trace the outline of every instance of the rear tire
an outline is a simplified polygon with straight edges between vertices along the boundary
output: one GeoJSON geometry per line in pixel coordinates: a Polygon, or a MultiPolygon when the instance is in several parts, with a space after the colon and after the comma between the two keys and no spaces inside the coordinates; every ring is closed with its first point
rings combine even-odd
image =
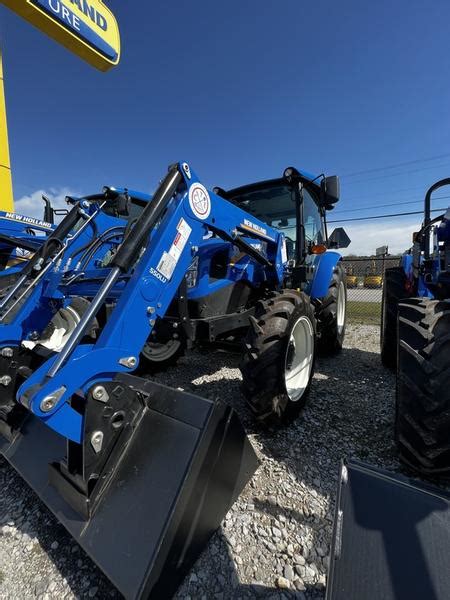
{"type": "Polygon", "coordinates": [[[320,334],[318,345],[319,352],[323,355],[329,355],[339,353],[342,349],[345,335],[346,321],[347,289],[345,271],[342,264],[338,263],[334,270],[327,295],[324,299],[321,307],[317,315],[319,335],[320,334]]]}
{"type": "Polygon", "coordinates": [[[441,475],[450,476],[450,302],[419,298],[408,300],[399,304],[399,337],[396,406],[396,419],[395,436],[401,460],[412,469],[423,475],[441,475]]]}
{"type": "Polygon", "coordinates": [[[381,358],[383,365],[391,369],[395,369],[397,365],[397,317],[398,305],[400,301],[408,297],[408,294],[405,287],[406,279],[405,273],[401,267],[393,267],[385,270],[384,281],[382,295],[382,308],[380,338],[381,354],[381,358]]]}
{"type": "Polygon", "coordinates": [[[240,367],[243,378],[243,389],[248,401],[249,406],[259,422],[268,426],[279,426],[287,424],[296,418],[304,406],[309,390],[314,369],[316,339],[314,313],[308,297],[302,293],[287,290],[280,293],[273,293],[269,299],[259,302],[255,316],[252,320],[245,342],[245,351],[240,367]]]}

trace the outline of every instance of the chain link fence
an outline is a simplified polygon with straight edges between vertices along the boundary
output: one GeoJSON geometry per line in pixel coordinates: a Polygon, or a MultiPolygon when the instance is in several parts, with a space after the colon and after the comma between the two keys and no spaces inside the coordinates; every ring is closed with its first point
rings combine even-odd
{"type": "Polygon", "coordinates": [[[399,266],[400,256],[389,256],[387,257],[344,257],[343,264],[346,272],[348,293],[347,316],[347,322],[350,323],[380,325],[381,316],[382,289],[385,270],[390,267],[399,266]]]}

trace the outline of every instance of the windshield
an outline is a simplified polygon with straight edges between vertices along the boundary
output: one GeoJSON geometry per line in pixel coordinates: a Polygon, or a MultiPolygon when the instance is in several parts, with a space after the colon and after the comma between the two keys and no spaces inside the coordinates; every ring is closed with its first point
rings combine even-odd
{"type": "Polygon", "coordinates": [[[295,235],[295,195],[291,187],[284,185],[273,185],[266,188],[258,188],[231,198],[232,202],[236,203],[242,208],[269,225],[279,229],[288,227],[290,219],[292,221],[291,226],[295,235]]]}
{"type": "MultiPolygon", "coordinates": [[[[269,225],[283,232],[287,239],[288,254],[289,258],[293,258],[295,253],[296,236],[296,196],[295,191],[291,186],[282,184],[273,184],[266,187],[252,189],[247,192],[231,197],[231,201],[237,204],[243,209],[269,225]]],[[[303,188],[303,212],[306,242],[323,243],[324,237],[322,221],[319,209],[311,194],[303,188]]]]}

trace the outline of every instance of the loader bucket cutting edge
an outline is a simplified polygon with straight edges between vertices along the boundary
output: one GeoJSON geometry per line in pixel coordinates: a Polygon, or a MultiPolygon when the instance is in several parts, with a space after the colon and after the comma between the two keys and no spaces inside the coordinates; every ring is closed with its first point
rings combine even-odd
{"type": "Polygon", "coordinates": [[[42,501],[111,581],[126,598],[151,598],[170,597],[176,590],[231,506],[254,473],[259,463],[234,410],[222,403],[209,400],[128,375],[119,375],[120,382],[138,389],[143,386],[150,397],[138,428],[120,461],[92,517],[88,521],[72,508],[49,482],[50,465],[62,459],[65,453],[65,440],[31,415],[23,425],[21,434],[11,442],[3,441],[0,452],[36,493],[42,501]]]}

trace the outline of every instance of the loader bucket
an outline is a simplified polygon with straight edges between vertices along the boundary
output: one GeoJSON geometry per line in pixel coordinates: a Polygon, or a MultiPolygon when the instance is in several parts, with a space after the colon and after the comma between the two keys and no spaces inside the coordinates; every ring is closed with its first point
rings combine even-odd
{"type": "Polygon", "coordinates": [[[355,461],[349,461],[342,465],[338,494],[326,600],[449,600],[450,570],[447,565],[450,549],[450,495],[446,491],[355,461]]]}
{"type": "Polygon", "coordinates": [[[131,376],[121,375],[115,379],[135,390],[144,390],[148,397],[140,424],[116,466],[113,474],[92,515],[86,519],[77,508],[79,500],[75,491],[61,482],[54,467],[48,467],[65,457],[66,441],[31,415],[22,427],[20,435],[12,442],[5,441],[0,451],[92,559],[126,598],[166,598],[171,597],[258,466],[257,458],[234,411],[226,405],[131,376]]]}

